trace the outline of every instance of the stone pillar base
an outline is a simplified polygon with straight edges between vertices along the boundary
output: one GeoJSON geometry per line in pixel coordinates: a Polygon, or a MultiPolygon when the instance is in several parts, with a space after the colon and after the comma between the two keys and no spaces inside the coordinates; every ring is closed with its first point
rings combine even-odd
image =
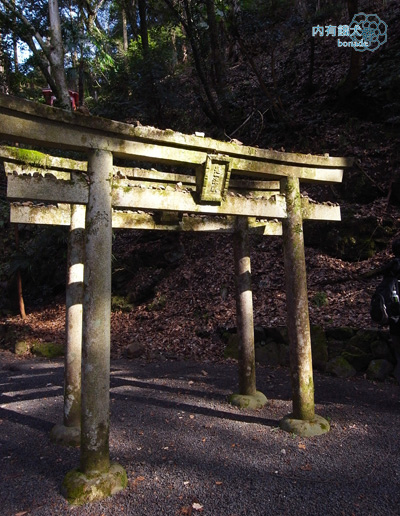
{"type": "Polygon", "coordinates": [[[242,409],[246,408],[249,409],[253,409],[253,410],[262,408],[267,402],[267,399],[263,393],[259,391],[255,391],[257,392],[253,395],[234,394],[230,395],[228,399],[229,403],[242,409]]]}
{"type": "Polygon", "coordinates": [[[311,437],[321,435],[329,432],[330,428],[329,422],[322,417],[317,415],[311,420],[294,419],[293,414],[289,414],[281,420],[279,425],[282,430],[304,437],[311,437]]]}
{"type": "Polygon", "coordinates": [[[104,473],[96,472],[89,474],[85,474],[76,469],[68,472],[64,479],[61,490],[62,494],[71,505],[81,505],[95,501],[101,500],[117,493],[126,487],[128,482],[127,475],[125,469],[117,463],[112,463],[110,467],[109,471],[104,473]]]}
{"type": "Polygon", "coordinates": [[[56,424],[52,429],[50,433],[50,438],[52,442],[59,445],[76,447],[80,446],[81,436],[81,428],[77,426],[68,427],[62,424],[56,424]]]}

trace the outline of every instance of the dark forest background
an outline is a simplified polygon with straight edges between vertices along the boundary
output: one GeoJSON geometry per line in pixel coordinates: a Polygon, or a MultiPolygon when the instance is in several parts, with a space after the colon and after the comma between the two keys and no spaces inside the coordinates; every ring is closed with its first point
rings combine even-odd
{"type": "MultiPolygon", "coordinates": [[[[77,108],[88,116],[101,116],[134,124],[149,125],[192,134],[198,130],[214,138],[283,151],[355,157],[355,165],[346,172],[342,185],[307,188],[307,193],[317,200],[338,202],[342,207],[342,223],[310,223],[305,226],[311,321],[323,325],[349,325],[359,328],[369,326],[369,299],[376,280],[373,273],[389,256],[391,240],[399,234],[400,170],[400,4],[394,0],[359,1],[303,0],[119,0],[22,1],[0,0],[0,85],[2,92],[44,103],[43,88],[51,88],[60,101],[63,89],[57,62],[57,22],[51,14],[50,4],[58,9],[64,55],[61,66],[68,89],[78,92],[77,108]],[[338,46],[336,36],[312,37],[312,27],[348,25],[356,13],[374,13],[387,24],[387,41],[374,52],[361,52],[338,46]]],[[[114,238],[113,281],[114,342],[116,349],[135,339],[155,349],[167,349],[195,357],[214,352],[221,354],[220,331],[235,325],[232,251],[230,237],[218,235],[183,235],[119,231],[114,238]]],[[[0,278],[2,294],[0,302],[4,326],[27,337],[57,340],[63,339],[63,299],[65,284],[66,230],[59,228],[10,227],[4,171],[1,171],[0,220],[0,278]],[[21,276],[28,320],[22,323],[18,320],[17,277],[21,276]]],[[[285,323],[285,297],[280,238],[252,238],[254,299],[256,324],[272,326],[285,323]]]]}

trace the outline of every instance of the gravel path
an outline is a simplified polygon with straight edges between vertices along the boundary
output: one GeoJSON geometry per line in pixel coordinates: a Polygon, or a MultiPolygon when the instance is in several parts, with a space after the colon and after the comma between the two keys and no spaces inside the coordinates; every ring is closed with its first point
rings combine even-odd
{"type": "Polygon", "coordinates": [[[53,515],[101,516],[130,514],[135,516],[182,515],[233,516],[256,515],[400,515],[400,388],[394,383],[375,384],[359,377],[347,381],[315,373],[317,413],[331,420],[331,433],[312,439],[299,438],[279,430],[276,423],[291,409],[289,376],[286,368],[258,368],[258,387],[269,399],[267,406],[256,412],[240,411],[227,405],[226,396],[237,388],[236,365],[184,362],[165,362],[145,364],[133,361],[112,362],[111,400],[112,424],[110,440],[112,459],[127,468],[129,487],[111,499],[78,508],[69,506],[60,494],[59,489],[65,473],[79,464],[79,450],[59,447],[51,443],[48,436],[53,424],[61,421],[63,369],[61,361],[24,360],[11,363],[0,357],[0,516],[30,515],[41,516],[53,515]]]}

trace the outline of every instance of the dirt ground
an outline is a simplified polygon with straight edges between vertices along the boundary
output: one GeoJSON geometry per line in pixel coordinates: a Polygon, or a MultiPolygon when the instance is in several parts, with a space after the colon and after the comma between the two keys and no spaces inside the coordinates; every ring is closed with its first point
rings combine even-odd
{"type": "Polygon", "coordinates": [[[120,360],[112,362],[111,385],[111,458],[127,469],[129,486],[118,495],[100,502],[77,508],[69,506],[59,492],[65,473],[79,465],[79,449],[63,448],[50,443],[49,433],[53,425],[62,419],[63,361],[48,361],[41,359],[19,359],[3,351],[0,356],[1,397],[0,402],[0,504],[2,516],[89,515],[189,515],[232,516],[281,514],[376,515],[398,515],[400,499],[400,442],[397,434],[400,424],[400,388],[395,382],[373,383],[360,376],[343,380],[315,372],[316,412],[331,421],[331,432],[308,440],[280,431],[278,421],[291,410],[289,369],[260,367],[257,372],[258,387],[268,398],[267,406],[255,412],[235,409],[226,403],[227,395],[237,390],[237,365],[233,362],[217,363],[178,361],[151,362],[120,360]]]}

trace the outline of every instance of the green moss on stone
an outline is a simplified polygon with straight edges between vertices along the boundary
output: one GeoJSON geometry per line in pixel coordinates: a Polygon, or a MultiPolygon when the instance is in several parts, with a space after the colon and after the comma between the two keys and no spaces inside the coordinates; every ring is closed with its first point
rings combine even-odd
{"type": "Polygon", "coordinates": [[[31,347],[32,354],[43,357],[48,358],[55,358],[64,355],[64,348],[63,344],[58,343],[46,342],[34,342],[31,347]]]}
{"type": "Polygon", "coordinates": [[[12,155],[14,159],[20,161],[31,164],[39,165],[43,167],[47,167],[47,155],[37,151],[27,149],[12,147],[7,147],[7,151],[12,155]]]}
{"type": "Polygon", "coordinates": [[[14,351],[16,355],[22,355],[28,352],[30,348],[30,344],[26,341],[17,341],[15,344],[14,351]]]}
{"type": "Polygon", "coordinates": [[[368,367],[367,372],[367,378],[371,380],[384,381],[387,376],[392,373],[394,368],[392,363],[384,359],[377,359],[371,361],[368,367]]]}
{"type": "Polygon", "coordinates": [[[134,309],[134,305],[130,303],[128,298],[123,296],[115,295],[111,297],[111,307],[112,311],[117,311],[119,310],[123,312],[129,312],[133,310],[134,309]]]}
{"type": "Polygon", "coordinates": [[[327,364],[326,371],[338,377],[345,378],[351,377],[355,375],[356,371],[354,367],[344,358],[341,355],[330,360],[327,364]]]}
{"type": "Polygon", "coordinates": [[[373,357],[372,353],[365,352],[363,349],[358,348],[354,346],[350,346],[347,350],[342,353],[342,357],[348,361],[357,371],[364,371],[368,366],[373,357]]]}
{"type": "Polygon", "coordinates": [[[93,472],[92,474],[85,474],[77,469],[75,469],[67,473],[62,484],[61,491],[63,495],[70,504],[79,506],[88,503],[104,499],[117,493],[126,487],[128,482],[126,471],[119,464],[112,464],[106,473],[93,472]]]}
{"type": "Polygon", "coordinates": [[[358,348],[368,353],[370,352],[370,347],[373,342],[379,338],[379,330],[369,329],[364,330],[360,330],[348,341],[348,345],[358,348]]]}
{"type": "Polygon", "coordinates": [[[330,426],[328,421],[320,416],[316,415],[310,420],[298,419],[294,418],[292,413],[284,417],[280,422],[280,428],[285,431],[303,437],[313,437],[325,434],[330,431],[330,426]]]}
{"type": "Polygon", "coordinates": [[[263,393],[257,390],[256,393],[252,395],[234,394],[230,395],[228,399],[229,403],[242,409],[249,409],[254,410],[262,408],[267,402],[267,399],[263,393]]]}

